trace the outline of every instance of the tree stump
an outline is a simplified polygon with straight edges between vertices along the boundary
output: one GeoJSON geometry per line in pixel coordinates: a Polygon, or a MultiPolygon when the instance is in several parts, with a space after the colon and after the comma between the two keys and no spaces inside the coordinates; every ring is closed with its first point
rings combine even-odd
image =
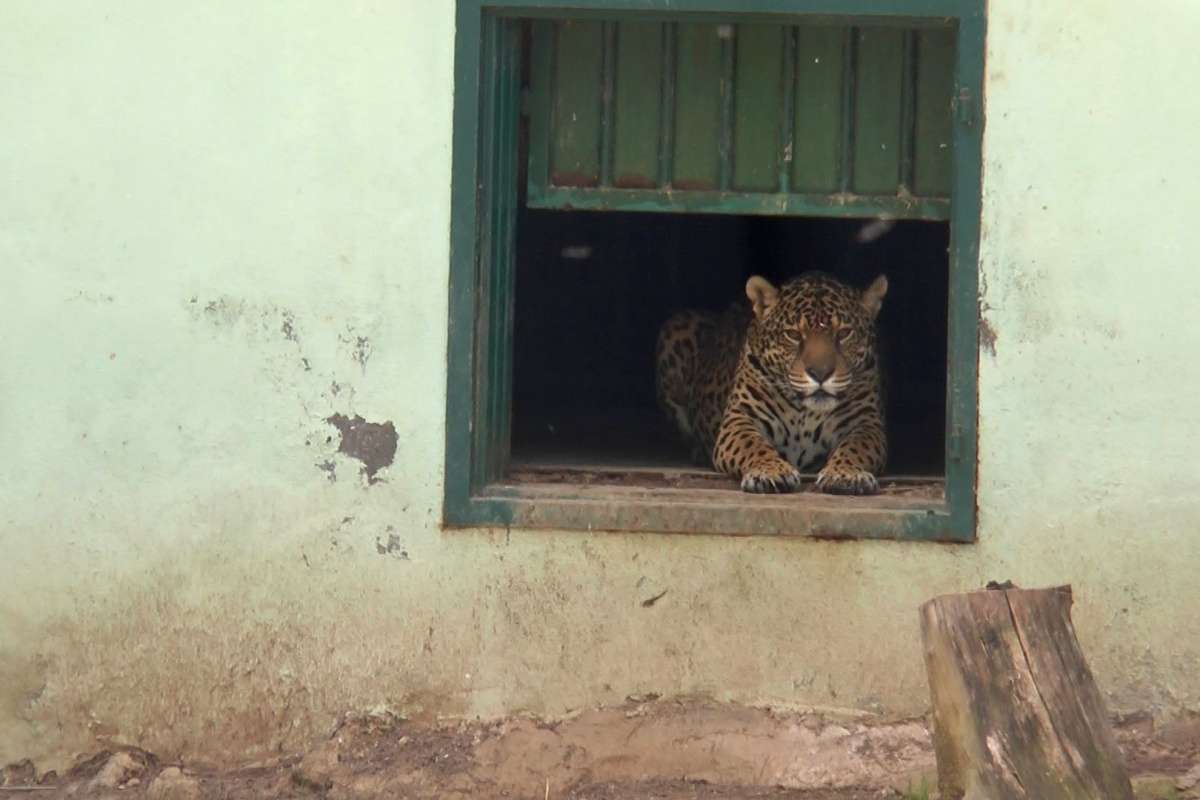
{"type": "Polygon", "coordinates": [[[934,738],[941,798],[950,800],[1133,800],[1132,788],[1101,697],[1080,648],[1070,619],[1071,589],[1067,586],[1037,590],[1004,589],[943,596],[929,601],[920,608],[925,659],[933,706],[934,738]]]}

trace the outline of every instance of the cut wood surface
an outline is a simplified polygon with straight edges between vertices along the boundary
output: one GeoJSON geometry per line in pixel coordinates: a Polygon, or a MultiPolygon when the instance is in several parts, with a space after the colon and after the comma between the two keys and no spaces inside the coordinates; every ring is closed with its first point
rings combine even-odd
{"type": "Polygon", "coordinates": [[[1132,788],[1100,695],[1077,640],[1070,616],[1072,597],[1070,586],[1036,590],[1006,589],[937,597],[920,608],[923,644],[933,707],[935,747],[942,800],[1133,800],[1132,788]]]}

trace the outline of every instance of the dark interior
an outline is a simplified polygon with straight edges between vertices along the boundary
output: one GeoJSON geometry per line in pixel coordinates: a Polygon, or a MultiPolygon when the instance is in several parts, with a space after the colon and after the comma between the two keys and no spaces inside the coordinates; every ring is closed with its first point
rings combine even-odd
{"type": "Polygon", "coordinates": [[[688,466],[687,450],[655,406],[654,349],[658,326],[675,310],[687,307],[721,309],[742,295],[746,278],[757,272],[778,283],[811,268],[825,271],[862,288],[880,273],[887,273],[890,286],[878,323],[886,396],[890,475],[942,476],[944,470],[949,224],[901,221],[882,231],[867,220],[630,213],[541,211],[519,210],[516,272],[512,458],[514,463],[604,466],[688,466]]]}

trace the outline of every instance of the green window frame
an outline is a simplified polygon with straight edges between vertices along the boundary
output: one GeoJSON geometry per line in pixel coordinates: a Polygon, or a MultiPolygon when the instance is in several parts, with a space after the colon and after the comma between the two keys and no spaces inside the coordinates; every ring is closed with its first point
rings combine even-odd
{"type": "Polygon", "coordinates": [[[884,538],[973,542],[976,528],[978,289],[986,0],[457,0],[454,108],[446,447],[443,521],[446,527],[514,527],[687,533],[800,535],[827,538],[884,538]],[[830,497],[811,493],[781,496],[744,495],[737,492],[516,483],[505,479],[510,447],[514,261],[519,166],[517,148],[521,107],[521,21],[538,18],[794,24],[825,19],[905,26],[924,21],[952,25],[957,32],[953,66],[948,333],[945,486],[944,499],[830,497]]]}

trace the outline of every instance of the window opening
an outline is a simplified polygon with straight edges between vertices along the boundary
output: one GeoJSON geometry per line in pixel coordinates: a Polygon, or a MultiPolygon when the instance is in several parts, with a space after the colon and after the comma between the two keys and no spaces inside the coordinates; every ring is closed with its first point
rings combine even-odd
{"type": "Polygon", "coordinates": [[[860,0],[799,2],[807,14],[780,14],[775,2],[747,0],[718,15],[707,0],[680,0],[671,14],[606,9],[604,0],[575,0],[570,12],[547,0],[459,0],[445,521],[451,525],[502,524],[544,527],[972,540],[974,533],[975,384],[980,113],[984,19],[981,0],[912,0],[912,17],[860,0]],[[846,498],[812,493],[768,496],[740,493],[734,480],[698,462],[655,398],[655,340],[660,324],[680,308],[718,311],[744,296],[747,277],[760,274],[777,285],[813,268],[861,290],[882,273],[890,283],[877,324],[889,456],[878,496],[846,498]]]}

